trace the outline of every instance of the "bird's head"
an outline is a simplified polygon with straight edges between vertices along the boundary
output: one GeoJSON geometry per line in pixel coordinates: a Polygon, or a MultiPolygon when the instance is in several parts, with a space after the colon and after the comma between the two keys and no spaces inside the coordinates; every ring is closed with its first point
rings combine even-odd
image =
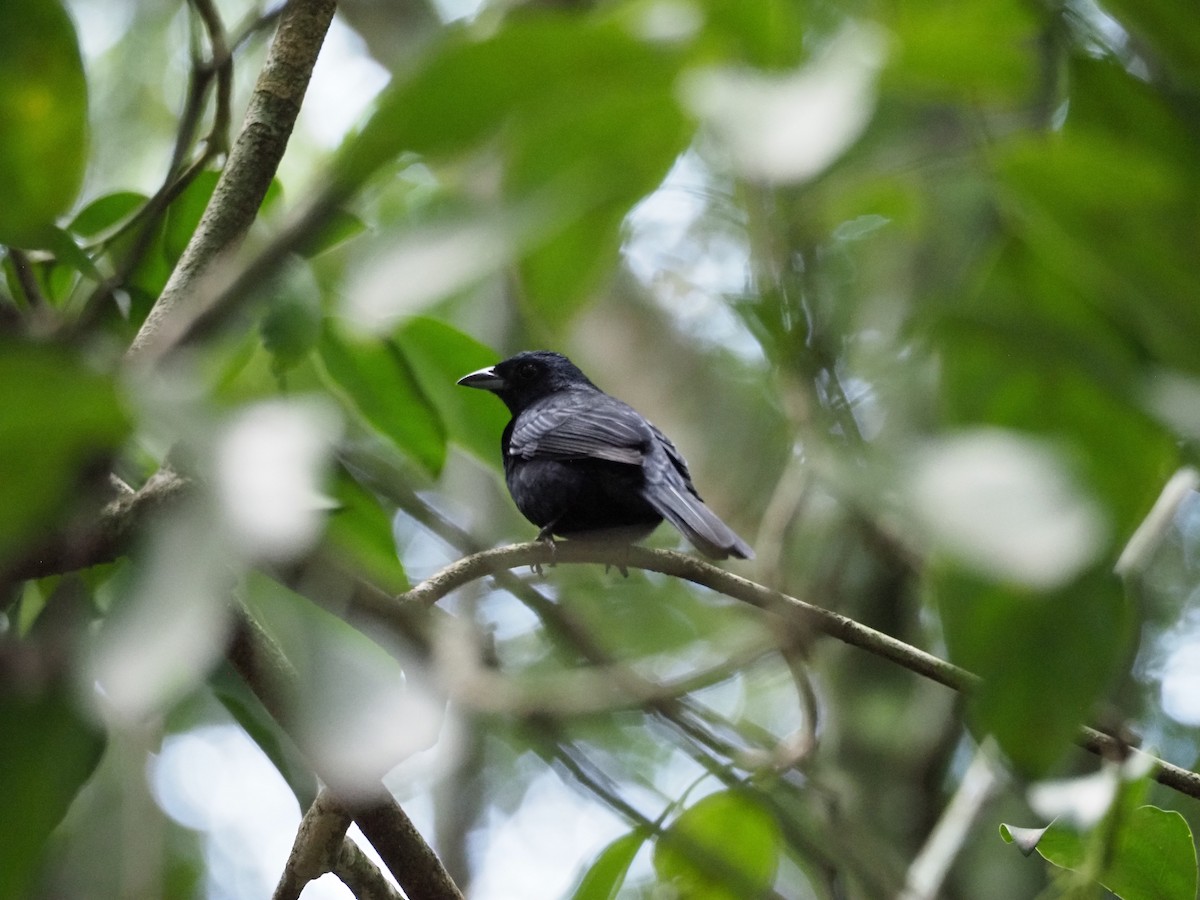
{"type": "Polygon", "coordinates": [[[566,357],[553,351],[524,351],[493,366],[478,370],[459,379],[457,384],[491,391],[498,396],[514,415],[541,398],[565,389],[592,385],[585,375],[566,357]]]}

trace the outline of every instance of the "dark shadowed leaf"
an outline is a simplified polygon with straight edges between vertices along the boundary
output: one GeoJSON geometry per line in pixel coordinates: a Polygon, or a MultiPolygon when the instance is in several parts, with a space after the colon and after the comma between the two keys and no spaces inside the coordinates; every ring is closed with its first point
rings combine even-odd
{"type": "Polygon", "coordinates": [[[951,659],[984,679],[970,697],[970,711],[979,730],[994,736],[1017,768],[1027,775],[1042,775],[1067,751],[1078,728],[1090,714],[1093,703],[1102,695],[1127,649],[1131,634],[1131,609],[1117,578],[1105,567],[1091,570],[1062,589],[1041,592],[992,583],[965,573],[942,570],[934,579],[933,586],[951,659]]]}
{"type": "Polygon", "coordinates": [[[0,560],[4,560],[50,522],[58,507],[69,498],[83,471],[113,451],[126,435],[127,423],[112,382],[93,373],[77,359],[50,347],[0,345],[0,437],[0,472],[21,474],[0,478],[0,560]]]}
{"type": "Polygon", "coordinates": [[[105,744],[103,733],[74,707],[69,689],[59,689],[32,696],[0,687],[0,796],[4,797],[4,815],[0,817],[0,899],[15,900],[28,896],[28,882],[40,864],[42,847],[99,761],[105,744]]]}

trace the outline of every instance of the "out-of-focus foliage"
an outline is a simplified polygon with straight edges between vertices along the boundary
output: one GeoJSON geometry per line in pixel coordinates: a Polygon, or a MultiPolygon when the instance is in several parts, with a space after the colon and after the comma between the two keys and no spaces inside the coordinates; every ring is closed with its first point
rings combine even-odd
{"type": "MultiPolygon", "coordinates": [[[[1106,763],[1104,789],[1074,781],[1047,812],[1028,783],[1097,768],[1072,742],[1083,722],[1134,735],[1173,764],[1196,768],[1200,645],[1195,478],[1187,473],[1200,432],[1200,37],[1193,10],[1174,0],[877,4],[815,0],[607,0],[595,3],[486,3],[471,11],[347,0],[284,162],[247,238],[195,290],[197,304],[259,259],[281,259],[204,338],[141,369],[123,357],[211,205],[224,157],[216,88],[188,93],[215,73],[209,4],[10,0],[0,3],[0,489],[0,897],[236,894],[212,821],[189,821],[160,782],[149,796],[146,761],[203,725],[238,723],[307,805],[318,772],[351,792],[382,770],[464,886],[478,878],[481,897],[521,896],[525,866],[543,891],[585,897],[897,896],[983,739],[1012,778],[960,833],[940,896],[985,900],[1107,888],[1122,897],[1195,896],[1197,804],[1106,763]],[[676,438],[707,501],[757,548],[738,573],[832,609],[956,662],[984,679],[965,701],[891,663],[784,627],[779,620],[670,578],[560,566],[509,582],[473,582],[431,610],[383,611],[387,600],[457,556],[535,533],[515,512],[500,479],[501,403],[454,380],[511,352],[544,345],[567,352],[602,387],[631,402],[676,438]],[[278,723],[223,656],[234,610],[270,638],[292,680],[278,723]],[[547,875],[548,853],[511,849],[523,815],[556,822],[576,789],[611,822],[570,845],[571,869],[547,875]],[[164,469],[192,479],[186,502],[142,513],[133,532],[97,530],[107,504],[153,490],[164,469]],[[351,79],[369,47],[391,80],[370,103],[351,79]],[[602,704],[621,687],[677,685],[679,696],[602,704]],[[273,251],[314,200],[324,213],[282,254],[273,251]],[[319,127],[345,118],[344,105],[362,114],[332,141],[319,127]],[[115,541],[118,562],[84,565],[115,541]],[[393,6],[395,29],[367,25],[393,6]]],[[[232,58],[229,121],[239,122],[274,18],[247,0],[216,3],[232,58]]],[[[206,794],[201,765],[182,793],[206,794]]]]}
{"type": "Polygon", "coordinates": [[[52,231],[54,219],[66,211],[77,195],[87,158],[88,91],[72,22],[58,2],[41,3],[36,0],[10,0],[0,12],[0,146],[0,242],[17,247],[44,247],[54,242],[52,231]]]}

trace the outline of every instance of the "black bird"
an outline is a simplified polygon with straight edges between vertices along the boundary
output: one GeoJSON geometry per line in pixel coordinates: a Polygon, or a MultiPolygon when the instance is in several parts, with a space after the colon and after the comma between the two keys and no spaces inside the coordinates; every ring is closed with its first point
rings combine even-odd
{"type": "Polygon", "coordinates": [[[753,558],[753,550],[703,503],[693,485],[685,460],[669,439],[633,408],[598,389],[567,357],[551,351],[528,351],[462,377],[457,384],[491,391],[505,403],[513,417],[504,430],[501,443],[507,486],[520,512],[541,529],[539,537],[605,537],[632,542],[648,535],[665,517],[701,552],[710,558],[753,558]]]}

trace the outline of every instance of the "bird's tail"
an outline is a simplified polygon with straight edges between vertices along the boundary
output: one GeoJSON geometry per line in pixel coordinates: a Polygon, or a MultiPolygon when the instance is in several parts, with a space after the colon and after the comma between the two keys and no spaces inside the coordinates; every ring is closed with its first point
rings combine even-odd
{"type": "Polygon", "coordinates": [[[754,554],[749,545],[730,528],[695,495],[668,482],[657,485],[646,493],[646,498],[655,509],[674,526],[704,555],[714,559],[723,559],[731,556],[744,559],[754,559],[754,554]]]}

